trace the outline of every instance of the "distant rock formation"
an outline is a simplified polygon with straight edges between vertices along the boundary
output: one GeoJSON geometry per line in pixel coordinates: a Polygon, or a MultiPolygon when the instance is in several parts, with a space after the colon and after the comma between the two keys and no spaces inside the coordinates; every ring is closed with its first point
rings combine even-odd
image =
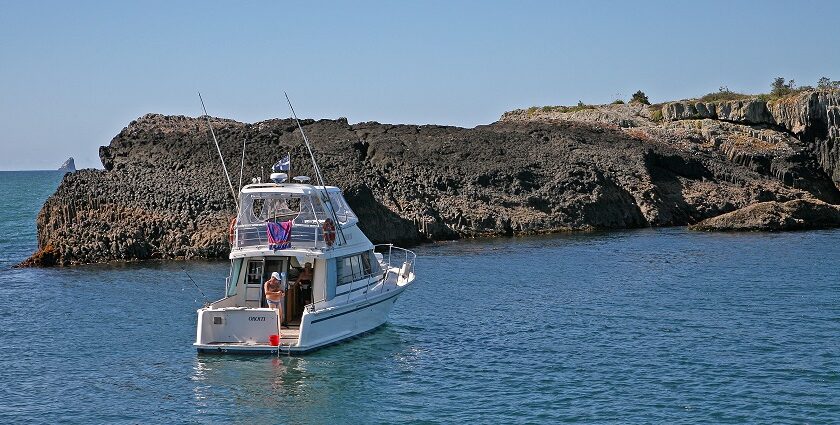
{"type": "MultiPolygon", "coordinates": [[[[809,92],[769,102],[755,100],[708,103],[683,101],[653,106],[637,104],[563,108],[536,108],[506,112],[498,122],[470,129],[431,125],[349,124],[345,119],[301,122],[312,142],[327,183],[339,185],[360,218],[360,225],[374,242],[414,243],[478,236],[513,235],[580,230],[690,225],[758,203],[804,200],[820,205],[840,202],[839,95],[835,92],[809,92]]],[[[42,208],[37,220],[39,249],[30,264],[70,264],[154,258],[225,258],[228,253],[227,226],[235,209],[204,119],[150,114],[130,123],[99,154],[105,170],[84,170],[68,175],[42,208]]],[[[283,153],[291,151],[297,174],[312,174],[299,131],[293,120],[276,119],[250,124],[211,117],[229,170],[239,164],[242,140],[249,140],[244,177],[259,176],[283,153]]]]}
{"type": "Polygon", "coordinates": [[[754,204],[738,210],[715,217],[710,218],[689,227],[693,230],[708,231],[784,231],[840,227],[840,206],[828,204],[817,200],[794,200],[782,203],[775,201],[754,204]]]}
{"type": "Polygon", "coordinates": [[[73,157],[69,157],[59,168],[58,171],[65,172],[75,172],[76,170],[75,166],[74,159],[73,157]]]}

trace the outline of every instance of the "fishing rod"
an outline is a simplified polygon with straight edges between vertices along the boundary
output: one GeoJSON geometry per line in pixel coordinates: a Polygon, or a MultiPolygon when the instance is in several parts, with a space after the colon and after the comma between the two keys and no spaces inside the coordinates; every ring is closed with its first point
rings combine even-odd
{"type": "Polygon", "coordinates": [[[316,162],[307,137],[297,116],[287,93],[284,90],[284,94],[286,98],[291,111],[298,127],[302,135],[307,149],[313,164],[314,169],[319,183],[323,188],[324,182],[320,172],[320,168],[318,166],[316,162]]]}
{"type": "Polygon", "coordinates": [[[209,304],[209,299],[203,291],[186,271],[182,265],[181,269],[188,278],[193,284],[196,288],[201,294],[205,302],[205,306],[209,304]]]}
{"type": "Polygon", "coordinates": [[[221,152],[220,147],[211,123],[209,114],[208,114],[200,92],[198,93],[200,100],[204,113],[206,119],[216,148],[228,183],[231,191],[232,196],[238,211],[239,207],[238,200],[236,193],[233,188],[231,180],[227,169],[225,163],[223,156],[221,152]]]}
{"type": "Polygon", "coordinates": [[[244,167],[244,163],[245,153],[247,138],[243,140],[243,144],[241,162],[240,172],[239,183],[239,188],[242,188],[242,182],[244,167]]]}
{"type": "Polygon", "coordinates": [[[311,148],[307,137],[293,107],[288,95],[284,90],[284,93],[293,116],[302,135],[309,154],[312,161],[314,170],[319,183],[323,190],[322,197],[322,201],[330,205],[330,211],[336,228],[341,236],[342,243],[346,245],[346,239],[341,226],[338,221],[337,215],[327,192],[325,184],[311,148]]]}

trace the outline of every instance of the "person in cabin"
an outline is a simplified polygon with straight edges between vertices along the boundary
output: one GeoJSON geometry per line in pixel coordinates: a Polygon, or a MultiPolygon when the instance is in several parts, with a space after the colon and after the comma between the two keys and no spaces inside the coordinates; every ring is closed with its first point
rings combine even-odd
{"type": "Polygon", "coordinates": [[[313,274],[312,264],[307,262],[297,278],[296,283],[295,282],[300,294],[299,300],[300,299],[303,305],[307,305],[311,303],[312,282],[313,274]]]}
{"type": "Polygon", "coordinates": [[[273,272],[270,279],[264,283],[264,292],[269,308],[277,309],[280,321],[282,324],[284,320],[285,300],[285,290],[281,276],[279,272],[273,272]]]}

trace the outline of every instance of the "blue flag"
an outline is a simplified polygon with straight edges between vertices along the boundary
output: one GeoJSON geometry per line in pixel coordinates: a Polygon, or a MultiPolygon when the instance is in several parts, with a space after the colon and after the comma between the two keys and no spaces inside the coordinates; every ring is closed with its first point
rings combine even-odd
{"type": "Polygon", "coordinates": [[[289,171],[290,167],[290,154],[288,154],[272,166],[272,171],[277,172],[289,171]]]}

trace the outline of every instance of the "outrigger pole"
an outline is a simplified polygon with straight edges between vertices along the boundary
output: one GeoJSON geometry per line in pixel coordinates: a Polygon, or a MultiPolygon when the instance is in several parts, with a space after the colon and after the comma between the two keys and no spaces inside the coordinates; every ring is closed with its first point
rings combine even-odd
{"type": "Polygon", "coordinates": [[[239,209],[238,200],[235,190],[233,188],[232,183],[221,152],[220,147],[211,124],[210,118],[207,112],[205,105],[201,96],[200,92],[198,93],[211,134],[219,155],[220,160],[228,183],[231,191],[232,196],[237,207],[237,211],[239,209]]]}
{"type": "Polygon", "coordinates": [[[286,98],[293,116],[302,135],[307,149],[311,159],[313,163],[314,170],[320,186],[324,186],[325,185],[318,166],[316,162],[308,140],[297,116],[290,100],[287,93],[284,90],[284,94],[286,98]]]}
{"type": "Polygon", "coordinates": [[[242,182],[244,167],[245,150],[246,148],[247,138],[243,140],[243,145],[241,162],[240,173],[239,182],[239,186],[238,186],[241,190],[242,186],[242,182]]]}
{"type": "Polygon", "coordinates": [[[316,161],[307,138],[293,107],[288,95],[284,90],[284,94],[297,125],[303,137],[307,149],[313,164],[313,167],[320,185],[323,189],[322,200],[330,205],[330,208],[333,222],[336,224],[336,228],[341,237],[342,243],[346,244],[346,239],[343,233],[341,226],[338,221],[334,206],[333,206],[329,196],[319,168],[316,161]]]}

